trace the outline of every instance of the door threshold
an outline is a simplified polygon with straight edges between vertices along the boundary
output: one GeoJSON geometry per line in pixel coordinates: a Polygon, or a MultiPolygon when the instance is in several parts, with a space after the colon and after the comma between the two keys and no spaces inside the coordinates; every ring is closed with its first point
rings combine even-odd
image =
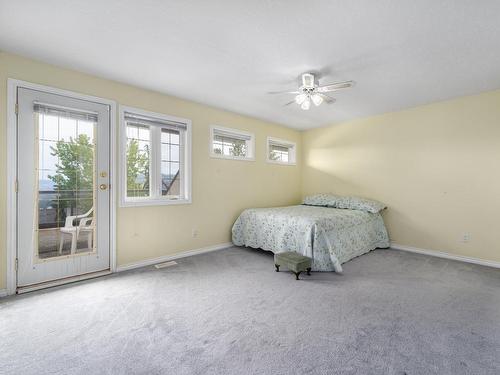
{"type": "Polygon", "coordinates": [[[108,275],[112,273],[110,270],[102,270],[104,271],[99,271],[65,278],[31,285],[26,286],[18,287],[16,291],[17,294],[21,294],[38,290],[53,287],[62,285],[76,282],[108,275]]]}

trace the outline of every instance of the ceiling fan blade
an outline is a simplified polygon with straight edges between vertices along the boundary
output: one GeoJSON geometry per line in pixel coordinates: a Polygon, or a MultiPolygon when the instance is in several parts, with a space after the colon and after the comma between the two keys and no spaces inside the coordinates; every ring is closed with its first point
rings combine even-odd
{"type": "Polygon", "coordinates": [[[275,91],[271,92],[268,92],[268,94],[298,94],[301,92],[297,91],[275,91]]]}
{"type": "Polygon", "coordinates": [[[293,100],[285,104],[283,105],[286,106],[296,103],[296,102],[297,101],[293,100]]]}
{"type": "Polygon", "coordinates": [[[343,89],[352,87],[354,85],[354,81],[347,81],[343,82],[340,82],[328,85],[316,87],[316,91],[320,93],[337,91],[343,89]]]}
{"type": "Polygon", "coordinates": [[[328,104],[332,104],[337,100],[331,97],[321,93],[317,93],[317,95],[319,95],[322,99],[323,97],[324,102],[326,102],[328,104]]]}

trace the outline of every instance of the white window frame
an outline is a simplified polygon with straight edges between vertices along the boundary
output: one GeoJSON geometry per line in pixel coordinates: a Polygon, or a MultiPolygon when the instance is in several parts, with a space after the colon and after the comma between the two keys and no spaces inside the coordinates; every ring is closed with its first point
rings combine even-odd
{"type": "Polygon", "coordinates": [[[290,165],[288,166],[296,165],[296,143],[286,140],[272,137],[268,137],[266,145],[267,145],[266,150],[266,159],[268,163],[283,165],[290,165]],[[269,158],[270,154],[270,149],[271,143],[277,145],[289,148],[289,162],[284,162],[277,160],[273,160],[269,158]]]}
{"type": "Polygon", "coordinates": [[[255,134],[240,129],[228,128],[216,125],[212,125],[210,128],[209,149],[209,155],[214,158],[247,161],[255,161],[255,134]],[[236,156],[220,154],[215,153],[213,150],[214,137],[217,132],[226,133],[229,137],[234,136],[235,138],[242,137],[248,137],[251,139],[246,140],[246,144],[247,156],[244,157],[240,156],[236,156]]]}
{"type": "MultiPolygon", "coordinates": [[[[192,155],[191,151],[192,135],[192,124],[191,120],[154,112],[148,111],[133,107],[121,105],[119,107],[119,114],[120,124],[119,128],[120,144],[119,161],[120,179],[120,207],[152,206],[171,205],[188,204],[192,203],[192,155]],[[151,117],[166,121],[178,122],[186,124],[184,153],[183,157],[184,161],[181,172],[184,183],[183,184],[185,198],[181,199],[171,199],[160,196],[159,189],[153,188],[150,197],[127,197],[127,171],[126,166],[127,134],[125,116],[125,112],[133,113],[139,115],[151,117]]],[[[160,164],[157,159],[161,158],[158,147],[152,147],[150,166],[151,187],[158,185],[158,174],[160,170],[160,164]]],[[[150,130],[151,140],[153,142],[161,139],[161,128],[152,126],[150,130]]]]}

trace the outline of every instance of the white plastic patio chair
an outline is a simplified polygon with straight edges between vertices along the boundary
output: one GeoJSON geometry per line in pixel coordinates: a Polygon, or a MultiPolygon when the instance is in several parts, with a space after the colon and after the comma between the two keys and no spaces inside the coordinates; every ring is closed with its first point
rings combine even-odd
{"type": "Polygon", "coordinates": [[[89,211],[81,215],[68,216],[65,221],[65,226],[60,228],[60,239],[59,254],[63,253],[62,252],[65,236],[66,235],[71,235],[71,254],[75,254],[77,246],[78,238],[80,233],[87,233],[87,238],[88,248],[91,249],[92,245],[94,226],[94,218],[90,216],[94,208],[92,207],[89,211]],[[74,225],[74,221],[80,218],[79,224],[76,226],[74,225]]]}

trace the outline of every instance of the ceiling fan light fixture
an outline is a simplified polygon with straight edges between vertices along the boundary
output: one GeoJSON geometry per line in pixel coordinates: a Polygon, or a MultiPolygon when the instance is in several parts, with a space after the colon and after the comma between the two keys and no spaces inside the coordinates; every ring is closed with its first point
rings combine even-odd
{"type": "Polygon", "coordinates": [[[348,81],[338,82],[321,86],[319,85],[319,81],[314,73],[303,73],[298,78],[298,89],[294,90],[273,92],[269,92],[269,94],[291,94],[295,95],[293,100],[285,104],[285,106],[296,104],[300,106],[302,110],[309,110],[311,107],[311,102],[316,106],[320,106],[324,102],[327,104],[331,104],[335,102],[335,99],[327,95],[329,93],[352,87],[355,81],[348,81]]]}
{"type": "Polygon", "coordinates": [[[318,106],[322,104],[323,100],[323,98],[318,94],[313,94],[311,97],[311,99],[315,106],[318,106]]]}
{"type": "Polygon", "coordinates": [[[309,110],[311,105],[311,101],[309,97],[306,97],[306,98],[301,105],[301,108],[304,110],[309,110]]]}
{"type": "Polygon", "coordinates": [[[302,75],[302,86],[305,88],[314,88],[315,84],[315,82],[314,75],[310,73],[306,73],[302,75]]]}
{"type": "Polygon", "coordinates": [[[306,100],[307,96],[306,94],[300,94],[295,97],[295,102],[300,105],[306,100]]]}

